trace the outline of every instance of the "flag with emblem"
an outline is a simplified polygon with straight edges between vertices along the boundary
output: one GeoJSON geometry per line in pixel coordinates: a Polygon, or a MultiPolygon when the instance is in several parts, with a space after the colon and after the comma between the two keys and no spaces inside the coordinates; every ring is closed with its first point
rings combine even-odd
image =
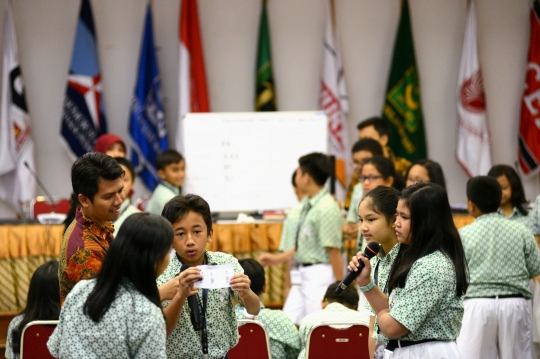
{"type": "Polygon", "coordinates": [[[270,36],[267,15],[267,1],[263,0],[261,14],[259,29],[259,38],[257,56],[256,83],[256,88],[255,111],[276,111],[277,109],[275,97],[274,85],[271,56],[270,36]]]}
{"type": "Polygon", "coordinates": [[[198,9],[196,0],[182,0],[179,27],[179,40],[180,44],[179,51],[179,111],[176,135],[176,147],[178,151],[183,151],[182,134],[182,121],[187,112],[210,112],[203,51],[199,26],[198,9]]]}
{"type": "Polygon", "coordinates": [[[2,70],[0,117],[0,199],[8,204],[18,213],[22,213],[22,203],[32,200],[36,195],[36,182],[26,165],[35,170],[34,155],[34,143],[31,136],[30,120],[25,95],[25,89],[19,61],[18,49],[11,6],[11,1],[5,1],[4,28],[2,49],[3,53],[2,70]]]}
{"type": "Polygon", "coordinates": [[[475,0],[470,0],[467,21],[458,81],[457,94],[458,138],[456,150],[456,158],[469,177],[481,175],[486,175],[491,167],[490,140],[486,114],[485,99],[481,70],[478,57],[477,38],[476,9],[475,0]]]}
{"type": "Polygon", "coordinates": [[[153,36],[153,28],[151,6],[147,4],[146,17],[140,56],[138,76],[134,95],[131,103],[129,132],[132,140],[132,161],[137,173],[142,179],[148,189],[153,190],[159,182],[155,160],[157,155],[168,148],[167,134],[161,96],[160,83],[153,36]]]}
{"type": "Polygon", "coordinates": [[[401,16],[394,48],[391,68],[383,110],[383,118],[390,124],[391,130],[388,146],[394,151],[396,156],[406,158],[412,161],[426,158],[426,146],[420,92],[418,70],[416,64],[408,1],[404,0],[402,4],[401,16]]]}
{"type": "Polygon", "coordinates": [[[523,173],[527,174],[537,170],[540,162],[540,45],[540,0],[533,0],[530,12],[531,29],[530,32],[530,42],[524,93],[523,94],[521,108],[521,121],[519,131],[519,161],[520,167],[523,173]]]}
{"type": "Polygon", "coordinates": [[[329,148],[330,154],[335,156],[336,160],[335,171],[340,186],[336,188],[336,194],[339,199],[343,199],[347,183],[347,168],[349,149],[347,131],[348,96],[346,90],[343,69],[340,52],[339,41],[334,22],[334,13],[332,5],[333,3],[328,0],[327,4],[326,27],[323,42],[324,47],[323,60],[323,70],[321,78],[321,87],[319,99],[319,106],[325,112],[328,117],[329,133],[329,148]]]}
{"type": "Polygon", "coordinates": [[[98,60],[95,30],[91,6],[89,0],[82,0],[72,56],[66,91],[64,98],[61,126],[61,138],[66,145],[69,153],[74,157],[79,157],[93,150],[96,139],[107,131],[106,119],[104,113],[101,78],[98,60]]]}

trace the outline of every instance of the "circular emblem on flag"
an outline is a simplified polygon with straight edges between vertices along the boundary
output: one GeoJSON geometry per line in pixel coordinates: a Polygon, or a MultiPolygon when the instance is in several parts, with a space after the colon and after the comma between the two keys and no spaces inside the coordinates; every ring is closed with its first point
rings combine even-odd
{"type": "Polygon", "coordinates": [[[485,97],[482,80],[481,73],[479,69],[478,71],[474,72],[472,76],[465,80],[463,84],[460,89],[460,100],[461,104],[465,110],[477,113],[485,111],[485,97]]]}

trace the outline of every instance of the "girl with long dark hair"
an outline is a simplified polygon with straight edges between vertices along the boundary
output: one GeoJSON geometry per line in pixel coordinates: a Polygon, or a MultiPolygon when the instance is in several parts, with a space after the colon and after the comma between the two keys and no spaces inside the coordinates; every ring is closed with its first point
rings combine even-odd
{"type": "Polygon", "coordinates": [[[58,261],[54,260],[50,260],[37,268],[30,281],[26,307],[20,314],[13,319],[9,326],[7,338],[5,355],[7,359],[18,358],[20,351],[20,340],[23,329],[29,323],[36,320],[57,320],[60,312],[60,303],[58,273],[58,261]]]}
{"type": "Polygon", "coordinates": [[[60,313],[59,323],[47,345],[52,355],[58,358],[89,357],[132,358],[166,358],[165,342],[166,338],[165,321],[156,284],[156,279],[168,265],[173,241],[173,230],[169,222],[162,217],[145,213],[136,213],[127,218],[105,256],[102,267],[95,279],[80,281],[69,294],[60,313]]]}
{"type": "Polygon", "coordinates": [[[499,207],[498,213],[512,220],[515,220],[527,226],[529,225],[528,208],[528,203],[525,197],[525,194],[522,182],[517,172],[510,166],[502,164],[492,166],[487,176],[495,178],[501,187],[502,193],[501,203],[499,207]]]}
{"type": "Polygon", "coordinates": [[[402,193],[398,202],[395,229],[400,248],[398,255],[393,264],[388,280],[388,297],[374,284],[370,276],[371,268],[370,262],[359,253],[350,262],[349,269],[357,270],[359,261],[363,262],[365,267],[356,279],[373,309],[377,313],[380,330],[387,340],[386,350],[394,352],[392,358],[444,358],[451,359],[460,357],[455,340],[459,333],[463,316],[463,304],[462,297],[465,293],[468,285],[467,265],[462,244],[453,220],[446,192],[441,186],[431,183],[421,182],[406,188],[402,193]]]}

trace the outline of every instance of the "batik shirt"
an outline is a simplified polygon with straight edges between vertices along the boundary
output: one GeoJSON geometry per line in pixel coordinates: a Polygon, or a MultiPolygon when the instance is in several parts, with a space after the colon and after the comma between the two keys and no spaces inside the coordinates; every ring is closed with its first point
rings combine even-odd
{"type": "Polygon", "coordinates": [[[436,251],[417,260],[411,267],[403,288],[393,288],[389,298],[390,315],[409,330],[408,334],[398,339],[408,341],[417,341],[426,339],[449,340],[455,340],[459,334],[464,313],[462,298],[456,296],[456,277],[454,265],[442,252],[436,251]]]}
{"type": "Polygon", "coordinates": [[[77,282],[83,279],[87,279],[95,275],[100,269],[105,255],[113,238],[114,228],[111,222],[107,222],[103,225],[99,224],[85,215],[84,216],[77,207],[75,219],[65,232],[63,237],[59,261],[59,273],[60,299],[62,304],[68,294],[77,282]]]}
{"type": "Polygon", "coordinates": [[[529,228],[534,235],[540,235],[540,194],[536,199],[532,209],[530,213],[529,214],[529,228]]]}
{"type": "MultiPolygon", "coordinates": [[[[371,266],[372,268],[371,273],[371,277],[375,284],[377,283],[378,288],[386,294],[385,289],[387,289],[387,285],[389,276],[392,266],[399,251],[400,247],[400,243],[397,243],[390,251],[387,256],[384,252],[383,248],[381,246],[379,253],[370,260],[371,266]],[[377,272],[377,279],[375,279],[375,272],[377,272]]],[[[367,300],[364,303],[365,309],[374,314],[376,314],[375,312],[367,300]]],[[[377,320],[375,320],[373,334],[373,338],[377,339],[378,324],[377,320]]]]}
{"type": "Polygon", "coordinates": [[[6,340],[6,346],[5,355],[6,359],[12,359],[19,358],[13,352],[13,332],[20,324],[23,318],[22,314],[14,317],[12,321],[10,323],[8,327],[7,335],[6,340]]]}
{"type": "Polygon", "coordinates": [[[540,252],[529,229],[520,223],[505,218],[496,213],[489,213],[477,217],[474,222],[464,227],[459,230],[468,264],[470,279],[470,283],[465,298],[492,297],[498,295],[505,295],[520,294],[529,299],[533,298],[529,288],[529,279],[540,274],[540,252]]]}
{"type": "Polygon", "coordinates": [[[164,316],[160,307],[153,303],[138,291],[132,283],[126,279],[122,280],[115,297],[109,309],[97,323],[84,313],[83,309],[88,297],[95,285],[95,279],[80,281],[68,295],[60,314],[59,323],[48,341],[47,345],[52,355],[57,358],[107,358],[116,359],[125,358],[135,359],[158,358],[167,358],[165,343],[166,333],[164,316]]]}
{"type": "Polygon", "coordinates": [[[504,214],[501,209],[498,209],[497,213],[508,219],[518,222],[522,224],[527,227],[528,227],[529,223],[529,217],[528,215],[524,215],[516,208],[518,207],[514,207],[512,213],[507,218],[504,214]]]}
{"type": "MultiPolygon", "coordinates": [[[[208,339],[208,358],[223,358],[229,350],[237,344],[238,340],[237,320],[232,302],[233,297],[239,301],[238,293],[230,288],[208,289],[207,308],[206,312],[208,339]]],[[[186,300],[180,314],[178,322],[172,333],[167,337],[167,358],[203,358],[201,339],[201,332],[194,331],[190,318],[188,301],[186,300]]],[[[243,270],[237,259],[226,253],[206,251],[209,266],[210,265],[233,264],[235,274],[242,274],[243,270]]],[[[182,265],[177,256],[174,256],[162,275],[157,280],[157,285],[161,286],[176,276],[180,271],[182,265]]],[[[203,290],[199,288],[199,299],[203,305],[203,290]]],[[[163,301],[162,306],[167,307],[171,301],[163,301]]]]}
{"type": "Polygon", "coordinates": [[[180,188],[176,187],[169,183],[165,181],[161,181],[155,189],[151,197],[146,205],[145,212],[154,214],[161,215],[163,209],[167,202],[176,196],[180,194],[180,188]]]}
{"type": "Polygon", "coordinates": [[[283,224],[280,242],[279,251],[286,251],[291,249],[295,247],[295,241],[298,227],[298,223],[302,209],[302,201],[296,206],[294,207],[288,212],[283,224]]]}
{"type": "Polygon", "coordinates": [[[353,190],[347,215],[347,222],[353,223],[357,223],[359,222],[358,211],[358,207],[364,195],[362,183],[358,183],[354,188],[353,190]]]}
{"type": "Polygon", "coordinates": [[[265,327],[269,336],[272,359],[293,359],[297,358],[300,351],[300,339],[298,330],[289,317],[282,310],[276,310],[266,309],[261,302],[261,308],[259,314],[255,317],[247,313],[244,307],[240,304],[236,305],[235,310],[237,319],[253,319],[262,323],[265,327]]]}
{"type": "Polygon", "coordinates": [[[369,326],[369,314],[365,312],[361,312],[350,309],[339,303],[335,302],[327,305],[325,309],[308,315],[302,319],[300,326],[301,351],[297,359],[302,359],[306,357],[306,344],[310,330],[316,325],[326,322],[338,322],[358,324],[369,326]]]}
{"type": "Polygon", "coordinates": [[[299,263],[330,263],[327,247],[332,248],[342,248],[342,232],[343,218],[339,206],[329,193],[327,189],[323,188],[314,196],[310,198],[306,196],[302,201],[302,212],[300,216],[300,227],[298,231],[298,241],[295,256],[295,260],[299,263]]]}

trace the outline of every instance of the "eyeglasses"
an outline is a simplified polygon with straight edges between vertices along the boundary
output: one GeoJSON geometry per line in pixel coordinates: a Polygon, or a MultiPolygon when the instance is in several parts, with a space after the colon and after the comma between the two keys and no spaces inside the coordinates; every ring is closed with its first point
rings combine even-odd
{"type": "Polygon", "coordinates": [[[367,180],[370,182],[379,179],[384,177],[380,175],[371,175],[367,176],[359,175],[358,178],[360,182],[363,182],[367,180]]]}

